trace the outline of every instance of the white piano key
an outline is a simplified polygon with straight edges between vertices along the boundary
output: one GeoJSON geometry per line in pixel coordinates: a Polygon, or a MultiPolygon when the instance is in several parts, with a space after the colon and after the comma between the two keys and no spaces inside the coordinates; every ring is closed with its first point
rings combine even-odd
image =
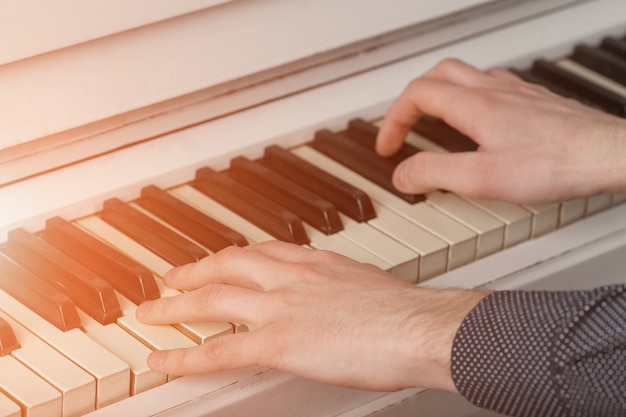
{"type": "Polygon", "coordinates": [[[416,283],[418,279],[419,265],[419,255],[414,251],[410,249],[406,246],[377,230],[366,223],[359,223],[352,219],[342,214],[339,215],[344,226],[344,230],[338,233],[354,243],[373,253],[391,265],[391,274],[404,279],[412,283],[416,283]]]}
{"type": "Polygon", "coordinates": [[[532,237],[535,238],[546,234],[557,229],[559,226],[560,208],[560,204],[556,203],[550,203],[546,204],[535,204],[525,205],[521,206],[533,213],[532,224],[532,237]]]}
{"type": "Polygon", "coordinates": [[[112,353],[94,341],[78,328],[63,332],[20,303],[3,291],[0,291],[0,309],[19,323],[31,331],[48,344],[93,376],[96,381],[96,409],[128,397],[130,381],[130,371],[128,365],[112,353]]]}
{"type": "Polygon", "coordinates": [[[613,194],[612,197],[612,205],[615,205],[623,203],[625,200],[626,202],[626,194],[613,194]]]}
{"type": "Polygon", "coordinates": [[[599,212],[608,208],[612,205],[612,195],[608,194],[602,194],[587,198],[587,202],[585,215],[588,216],[599,212]]]}
{"type": "Polygon", "coordinates": [[[559,227],[563,227],[569,224],[573,223],[578,220],[584,218],[586,210],[586,198],[581,198],[563,202],[560,204],[559,223],[559,227]]]}
{"type": "Polygon", "coordinates": [[[504,246],[504,223],[485,212],[470,204],[452,193],[437,191],[426,194],[426,202],[475,232],[477,237],[476,260],[502,250],[504,246]]]}
{"type": "Polygon", "coordinates": [[[305,230],[310,239],[310,246],[316,249],[326,250],[336,252],[359,262],[372,264],[378,267],[384,271],[391,272],[393,265],[385,260],[379,257],[373,253],[366,250],[345,237],[339,234],[326,235],[308,224],[303,222],[305,230]]]}
{"type": "MultiPolygon", "coordinates": [[[[422,150],[427,151],[446,153],[450,151],[433,142],[429,140],[423,136],[410,130],[405,139],[406,142],[422,150]]],[[[380,121],[379,125],[383,123],[380,121]]]]}
{"type": "Polygon", "coordinates": [[[518,205],[501,201],[491,200],[476,200],[461,196],[466,201],[487,212],[501,221],[505,224],[505,231],[504,248],[508,248],[531,238],[532,226],[532,216],[531,212],[518,205]]]}
{"type": "Polygon", "coordinates": [[[46,382],[24,365],[8,354],[7,356],[0,357],[0,387],[0,391],[4,392],[19,403],[23,410],[22,417],[43,417],[60,416],[62,412],[62,399],[61,394],[46,382]]]}
{"type": "Polygon", "coordinates": [[[16,404],[13,400],[8,397],[4,393],[0,392],[0,417],[21,417],[21,410],[18,404],[16,404]]]}
{"type": "Polygon", "coordinates": [[[149,389],[163,384],[167,382],[167,376],[163,374],[153,371],[147,366],[147,358],[151,350],[137,339],[116,324],[102,325],[87,315],[83,312],[79,310],[80,317],[88,336],[126,362],[129,366],[131,374],[129,393],[131,396],[149,389]]]}
{"type": "Polygon", "coordinates": [[[447,268],[448,246],[444,241],[438,238],[377,202],[372,202],[377,214],[376,218],[369,220],[368,224],[386,234],[410,248],[419,254],[419,274],[418,281],[423,281],[445,272],[447,268]]]}
{"type": "Polygon", "coordinates": [[[600,74],[580,64],[568,59],[561,59],[555,62],[559,67],[565,69],[581,78],[588,80],[604,88],[622,96],[626,97],[626,86],[623,85],[600,74]]]}
{"type": "Polygon", "coordinates": [[[53,386],[62,396],[62,416],[70,416],[81,415],[94,410],[96,402],[96,383],[94,378],[90,375],[17,322],[5,314],[0,312],[0,316],[10,324],[21,346],[20,348],[13,351],[11,355],[53,386]]]}
{"type": "MultiPolygon", "coordinates": [[[[232,326],[228,323],[179,323],[173,326],[149,326],[137,321],[134,312],[136,307],[130,301],[122,307],[124,315],[118,319],[118,324],[131,332],[135,332],[154,349],[170,349],[176,347],[188,347],[223,334],[232,333],[232,326]]],[[[156,282],[163,297],[179,295],[180,291],[166,287],[161,279],[173,266],[152,252],[96,216],[90,216],[76,221],[77,225],[98,238],[116,248],[154,272],[157,277],[156,282]]],[[[119,303],[126,301],[122,296],[119,303]]]]}
{"type": "Polygon", "coordinates": [[[373,199],[445,241],[449,245],[448,262],[448,269],[453,269],[469,263],[475,259],[477,235],[471,230],[446,216],[424,202],[411,205],[403,201],[355,173],[307,146],[301,146],[291,150],[297,155],[315,165],[332,173],[343,180],[363,190],[373,199]]]}
{"type": "Polygon", "coordinates": [[[169,190],[169,192],[199,210],[217,219],[225,225],[245,235],[250,243],[260,243],[266,241],[277,240],[274,237],[258,227],[219,203],[189,185],[182,185],[169,190]]]}

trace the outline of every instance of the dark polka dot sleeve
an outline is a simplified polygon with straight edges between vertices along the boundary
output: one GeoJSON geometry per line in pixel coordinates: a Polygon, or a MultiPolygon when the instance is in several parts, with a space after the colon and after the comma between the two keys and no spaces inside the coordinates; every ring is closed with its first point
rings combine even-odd
{"type": "Polygon", "coordinates": [[[465,319],[455,337],[452,353],[452,378],[459,392],[475,405],[508,415],[524,417],[552,416],[626,416],[626,286],[610,286],[587,291],[554,292],[516,291],[495,292],[481,301],[465,319]]]}

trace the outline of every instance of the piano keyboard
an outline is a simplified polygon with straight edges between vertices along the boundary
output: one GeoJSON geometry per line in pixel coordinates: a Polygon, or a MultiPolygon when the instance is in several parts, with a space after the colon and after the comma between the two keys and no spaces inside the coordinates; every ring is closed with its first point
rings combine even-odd
{"type": "MultiPolygon", "coordinates": [[[[623,202],[624,195],[605,195],[548,205],[518,205],[494,201],[476,201],[441,190],[419,196],[399,194],[390,184],[390,173],[399,160],[378,158],[372,148],[378,123],[355,118],[342,131],[320,130],[311,141],[288,147],[267,146],[261,158],[234,157],[228,169],[199,168],[194,179],[165,189],[154,185],[143,187],[139,198],[125,200],[115,197],[105,200],[97,213],[79,218],[51,217],[37,233],[15,228],[0,249],[0,416],[69,416],[85,414],[166,383],[174,377],[153,373],[145,364],[151,350],[190,346],[245,328],[229,323],[182,323],[171,326],[147,326],[134,319],[135,307],[144,300],[178,293],[163,286],[161,278],[171,267],[195,261],[231,245],[243,246],[277,238],[316,249],[332,250],[362,262],[370,263],[410,282],[417,284],[518,244],[543,235],[623,202]]],[[[539,60],[530,68],[517,72],[523,77],[622,117],[626,116],[626,83],[624,79],[626,38],[606,38],[599,47],[578,46],[570,56],[554,62],[539,60]]],[[[455,152],[475,149],[475,144],[438,121],[427,118],[416,124],[402,152],[404,157],[420,150],[455,152]]]]}

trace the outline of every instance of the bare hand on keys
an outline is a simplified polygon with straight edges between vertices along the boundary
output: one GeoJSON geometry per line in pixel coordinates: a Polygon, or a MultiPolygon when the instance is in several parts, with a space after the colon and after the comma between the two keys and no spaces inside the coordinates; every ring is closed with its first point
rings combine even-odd
{"type": "Polygon", "coordinates": [[[484,72],[460,61],[450,59],[440,63],[422,77],[414,79],[388,111],[378,138],[377,149],[382,155],[389,155],[398,149],[411,126],[424,114],[440,118],[478,143],[479,151],[449,154],[430,152],[422,152],[405,161],[395,172],[393,184],[403,192],[420,193],[436,189],[445,189],[474,198],[499,199],[520,203],[556,202],[600,193],[625,192],[624,180],[626,145],[626,121],[595,110],[554,94],[543,87],[524,82],[511,72],[498,68],[484,72]]]}
{"type": "Polygon", "coordinates": [[[454,335],[463,318],[485,294],[481,292],[423,289],[388,275],[373,266],[360,264],[340,255],[324,251],[314,251],[298,246],[275,241],[244,248],[231,247],[199,262],[172,270],[164,279],[168,286],[187,291],[179,296],[145,303],[139,308],[138,317],[148,323],[166,323],[204,321],[228,321],[246,324],[250,331],[221,337],[194,348],[153,353],[149,361],[150,366],[157,371],[174,374],[200,373],[256,365],[272,367],[327,383],[376,390],[395,390],[408,387],[424,386],[455,390],[450,375],[450,352],[454,335]]]}

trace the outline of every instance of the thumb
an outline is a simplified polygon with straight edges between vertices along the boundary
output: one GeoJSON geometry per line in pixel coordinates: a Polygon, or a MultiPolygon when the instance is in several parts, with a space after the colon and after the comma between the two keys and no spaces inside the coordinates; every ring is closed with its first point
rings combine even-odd
{"type": "Polygon", "coordinates": [[[396,167],[393,177],[393,185],[402,192],[420,194],[439,189],[451,191],[471,197],[475,197],[489,191],[484,189],[486,176],[485,168],[490,165],[485,163],[485,155],[479,152],[444,153],[427,151],[422,151],[405,160],[396,167]]]}

